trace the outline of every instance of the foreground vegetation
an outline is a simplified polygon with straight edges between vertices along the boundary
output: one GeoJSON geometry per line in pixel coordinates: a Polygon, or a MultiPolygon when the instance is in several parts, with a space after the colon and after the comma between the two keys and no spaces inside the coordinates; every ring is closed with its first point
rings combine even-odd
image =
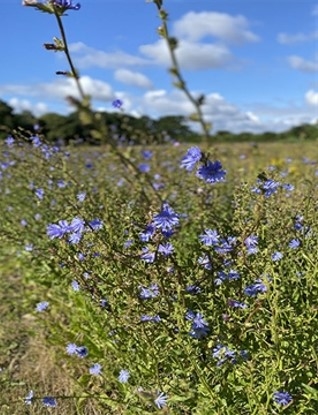
{"type": "Polygon", "coordinates": [[[1,314],[4,323],[1,335],[1,414],[43,413],[43,404],[60,414],[145,414],[159,411],[182,414],[266,414],[270,413],[313,414],[317,412],[317,267],[316,263],[317,241],[316,201],[317,185],[316,149],[309,145],[279,145],[219,147],[217,154],[227,172],[225,182],[208,183],[180,166],[180,161],[187,151],[187,147],[127,148],[125,154],[140,170],[135,171],[120,164],[107,148],[74,150],[53,149],[34,140],[33,144],[9,143],[2,152],[1,209],[1,272],[3,276],[1,314]],[[51,225],[67,219],[69,225],[76,218],[84,220],[80,241],[69,231],[53,239],[51,225]],[[175,213],[162,229],[157,215],[167,201],[175,213]],[[27,405],[24,401],[31,389],[35,394],[27,405]],[[155,223],[154,233],[148,226],[155,223]]]}

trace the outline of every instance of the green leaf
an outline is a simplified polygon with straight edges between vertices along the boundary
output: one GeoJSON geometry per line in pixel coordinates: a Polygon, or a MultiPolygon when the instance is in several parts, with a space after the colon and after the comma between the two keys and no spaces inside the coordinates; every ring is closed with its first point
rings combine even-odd
{"type": "Polygon", "coordinates": [[[312,398],[314,400],[318,401],[318,390],[306,384],[302,383],[303,388],[310,394],[310,398],[312,398]]]}

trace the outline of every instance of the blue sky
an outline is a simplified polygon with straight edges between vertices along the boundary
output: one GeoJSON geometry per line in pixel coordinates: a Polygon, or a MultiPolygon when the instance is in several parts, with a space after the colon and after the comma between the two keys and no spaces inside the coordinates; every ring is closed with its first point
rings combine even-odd
{"type": "MultiPolygon", "coordinates": [[[[314,123],[318,118],[318,1],[308,0],[165,0],[164,5],[169,14],[169,27],[172,35],[178,37],[180,44],[177,53],[189,89],[195,94],[206,93],[206,103],[203,108],[206,119],[214,124],[214,130],[245,131],[281,131],[302,123],[314,123]]],[[[194,110],[182,93],[173,87],[167,69],[170,64],[165,43],[158,36],[156,30],[160,23],[155,5],[142,0],[80,0],[82,8],[78,11],[71,11],[63,18],[74,61],[82,76],[82,81],[85,91],[92,95],[95,108],[114,111],[111,104],[115,98],[122,98],[126,112],[136,116],[145,114],[155,118],[165,115],[188,115],[194,110]]],[[[0,0],[3,18],[0,27],[0,51],[3,58],[0,67],[0,98],[6,101],[18,111],[29,109],[37,114],[53,111],[66,113],[72,110],[65,101],[65,95],[76,94],[72,80],[55,75],[55,71],[69,69],[63,54],[46,51],[42,43],[52,43],[52,38],[59,35],[54,16],[41,13],[30,7],[22,6],[19,0],[0,0]]]]}

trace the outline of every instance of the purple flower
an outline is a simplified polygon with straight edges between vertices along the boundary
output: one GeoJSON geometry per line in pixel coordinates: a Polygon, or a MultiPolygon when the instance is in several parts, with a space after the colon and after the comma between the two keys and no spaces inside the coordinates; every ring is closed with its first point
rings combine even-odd
{"type": "Polygon", "coordinates": [[[240,278],[240,274],[236,271],[234,270],[229,270],[228,272],[220,271],[218,272],[217,276],[218,276],[215,281],[216,285],[221,285],[223,281],[230,280],[228,281],[236,280],[240,278]]]}
{"type": "Polygon", "coordinates": [[[86,196],[86,192],[79,192],[76,197],[78,198],[76,199],[80,202],[83,202],[85,200],[86,196]]]}
{"type": "Polygon", "coordinates": [[[42,144],[42,143],[39,137],[37,136],[33,136],[30,138],[32,142],[32,145],[36,148],[40,147],[42,144]]]}
{"type": "Polygon", "coordinates": [[[197,173],[197,177],[198,177],[203,180],[207,183],[216,183],[225,181],[226,172],[227,171],[223,170],[221,162],[217,160],[216,162],[207,161],[206,164],[205,164],[198,168],[197,173]]]}
{"type": "Polygon", "coordinates": [[[236,242],[236,238],[234,237],[229,237],[221,239],[220,244],[214,248],[216,252],[222,255],[229,253],[234,249],[236,242]]]}
{"type": "Polygon", "coordinates": [[[69,227],[69,230],[70,232],[81,233],[84,231],[85,223],[83,219],[77,217],[73,219],[69,227]]]}
{"type": "Polygon", "coordinates": [[[57,223],[59,224],[49,224],[47,227],[47,234],[50,238],[51,239],[58,238],[60,239],[61,238],[70,230],[68,222],[64,220],[61,220],[57,223]]]}
{"type": "Polygon", "coordinates": [[[303,216],[298,215],[295,217],[294,228],[297,231],[303,231],[303,234],[309,234],[310,230],[310,227],[308,226],[304,226],[304,222],[303,224],[304,219],[303,216]]]}
{"type": "Polygon", "coordinates": [[[280,185],[280,182],[270,179],[263,181],[262,180],[258,180],[259,187],[252,189],[253,192],[260,194],[264,194],[265,197],[269,197],[273,194],[276,193],[280,185]]]}
{"type": "Polygon", "coordinates": [[[43,301],[43,302],[38,303],[36,307],[36,311],[38,312],[42,312],[46,310],[48,308],[49,304],[47,301],[43,301]]]}
{"type": "Polygon", "coordinates": [[[220,366],[227,361],[228,361],[233,364],[236,363],[236,355],[235,351],[232,350],[222,344],[218,344],[215,348],[213,348],[212,354],[213,358],[217,359],[217,366],[220,366]]]}
{"type": "Polygon", "coordinates": [[[151,299],[157,297],[159,294],[159,288],[157,284],[152,284],[148,287],[139,287],[140,292],[139,297],[144,300],[147,299],[151,299]]]}
{"type": "Polygon", "coordinates": [[[149,242],[149,241],[153,235],[155,231],[155,227],[154,226],[150,224],[151,225],[147,225],[146,229],[143,232],[139,234],[139,239],[143,242],[149,242]]]}
{"type": "Polygon", "coordinates": [[[285,190],[290,192],[294,190],[295,189],[294,185],[287,183],[285,184],[282,185],[282,186],[284,189],[285,190]]]}
{"type": "Polygon", "coordinates": [[[72,244],[76,244],[80,242],[82,238],[82,233],[78,232],[74,232],[69,236],[68,241],[72,244]]]}
{"type": "Polygon", "coordinates": [[[92,375],[96,376],[100,375],[102,367],[99,363],[96,363],[92,365],[89,369],[89,373],[92,375]]]}
{"type": "Polygon", "coordinates": [[[172,254],[174,250],[174,248],[172,244],[170,243],[166,243],[164,244],[160,244],[158,248],[158,252],[165,256],[168,256],[172,254]]]}
{"type": "Polygon", "coordinates": [[[272,256],[272,260],[275,261],[279,261],[283,258],[283,254],[281,252],[277,251],[273,253],[272,256]]]}
{"type": "Polygon", "coordinates": [[[69,343],[66,348],[66,352],[70,355],[76,354],[77,346],[77,345],[73,343],[69,343]]]}
{"type": "Polygon", "coordinates": [[[44,190],[41,188],[39,188],[35,190],[35,194],[39,200],[42,200],[44,196],[44,190]]]}
{"type": "Polygon", "coordinates": [[[12,147],[15,141],[15,140],[12,136],[8,136],[4,141],[5,143],[8,147],[12,147]]]}
{"type": "Polygon", "coordinates": [[[44,397],[42,400],[43,405],[47,407],[55,408],[57,405],[56,399],[52,397],[44,397]]]}
{"type": "Polygon", "coordinates": [[[161,319],[159,315],[152,316],[146,315],[142,315],[140,319],[141,322],[153,322],[157,323],[161,321],[161,319]]]}
{"type": "Polygon", "coordinates": [[[77,346],[77,345],[73,343],[69,343],[66,348],[66,352],[70,355],[77,355],[77,356],[82,358],[87,356],[88,354],[88,349],[84,346],[77,346]]]}
{"type": "Polygon", "coordinates": [[[273,398],[274,402],[280,405],[285,406],[287,405],[292,401],[292,397],[288,392],[284,391],[276,391],[275,393],[274,391],[273,398]]]}
{"type": "Polygon", "coordinates": [[[210,270],[212,269],[212,265],[210,260],[208,256],[209,255],[203,254],[205,255],[200,256],[198,260],[199,265],[203,265],[205,269],[210,270]]]}
{"type": "Polygon", "coordinates": [[[138,168],[141,173],[148,173],[150,170],[150,165],[146,163],[142,163],[138,165],[138,168]]]}
{"type": "Polygon", "coordinates": [[[78,282],[75,280],[73,280],[71,284],[71,286],[74,292],[75,290],[76,292],[80,290],[80,286],[78,282]]]}
{"type": "Polygon", "coordinates": [[[67,185],[67,184],[64,180],[61,179],[57,181],[57,186],[62,189],[63,187],[64,189],[67,185]]]}
{"type": "Polygon", "coordinates": [[[245,309],[249,306],[247,304],[234,300],[230,299],[228,300],[228,304],[230,307],[237,308],[245,309]]]}
{"type": "Polygon", "coordinates": [[[297,249],[300,245],[301,244],[299,239],[292,239],[289,243],[289,247],[292,249],[297,249]]]}
{"type": "Polygon", "coordinates": [[[194,295],[199,294],[201,292],[201,288],[199,286],[195,285],[190,285],[186,287],[186,290],[189,294],[194,295]]]}
{"type": "Polygon", "coordinates": [[[52,2],[54,6],[60,7],[64,9],[65,10],[78,10],[82,7],[81,6],[79,3],[73,4],[72,0],[53,0],[52,2]]]}
{"type": "Polygon", "coordinates": [[[202,154],[201,150],[197,147],[191,147],[187,152],[185,156],[182,158],[180,166],[181,168],[185,168],[188,171],[192,171],[196,164],[197,163],[201,160],[202,156],[202,154]]]}
{"type": "Polygon", "coordinates": [[[249,286],[244,289],[244,293],[249,296],[254,297],[259,293],[264,293],[267,291],[267,287],[260,281],[262,280],[257,280],[255,283],[249,286]]]}
{"type": "Polygon", "coordinates": [[[130,374],[128,370],[123,369],[119,371],[118,381],[122,383],[127,383],[130,376],[130,374]]]}
{"type": "Polygon", "coordinates": [[[123,104],[123,101],[119,99],[117,99],[112,102],[112,106],[115,108],[121,108],[123,104]]]}
{"type": "Polygon", "coordinates": [[[158,394],[158,395],[154,401],[155,405],[159,408],[157,409],[161,409],[166,406],[167,402],[167,396],[162,392],[158,394]]]}
{"type": "Polygon", "coordinates": [[[148,160],[152,158],[153,154],[154,153],[150,150],[142,150],[141,153],[144,158],[144,159],[148,160]]]}
{"type": "Polygon", "coordinates": [[[251,235],[245,239],[244,243],[247,249],[248,254],[251,255],[257,253],[258,249],[258,236],[254,235],[251,235]]]}
{"type": "Polygon", "coordinates": [[[206,229],[204,234],[201,234],[199,237],[200,240],[204,245],[209,246],[213,246],[218,245],[220,236],[217,231],[218,230],[206,229]]]}
{"type": "Polygon", "coordinates": [[[133,240],[131,239],[129,239],[125,241],[123,245],[124,249],[128,249],[129,248],[133,245],[133,240]]]}
{"type": "Polygon", "coordinates": [[[88,354],[88,349],[84,346],[80,346],[76,348],[76,354],[81,358],[83,358],[87,356],[88,354]]]}
{"type": "Polygon", "coordinates": [[[161,210],[158,214],[154,216],[152,223],[157,229],[161,229],[164,231],[171,230],[175,225],[176,227],[179,223],[179,215],[170,207],[168,203],[163,203],[162,209],[161,210]]]}
{"type": "Polygon", "coordinates": [[[186,314],[186,319],[191,321],[192,322],[191,327],[191,329],[189,333],[193,338],[199,339],[204,337],[208,334],[209,330],[208,324],[207,323],[203,318],[202,314],[200,313],[195,313],[189,310],[186,314]]]}
{"type": "Polygon", "coordinates": [[[155,260],[156,253],[155,252],[151,252],[148,247],[144,247],[143,249],[142,247],[142,253],[140,257],[146,262],[149,263],[153,263],[155,260]]]}
{"type": "Polygon", "coordinates": [[[99,230],[103,227],[103,223],[101,219],[96,218],[94,219],[93,220],[89,222],[89,226],[95,231],[99,230]]]}

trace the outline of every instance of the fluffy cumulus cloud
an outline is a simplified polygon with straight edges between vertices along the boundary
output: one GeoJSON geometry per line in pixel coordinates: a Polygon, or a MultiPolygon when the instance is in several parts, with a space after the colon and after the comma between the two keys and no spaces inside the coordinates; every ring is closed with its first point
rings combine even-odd
{"type": "MultiPolygon", "coordinates": [[[[249,108],[244,109],[226,100],[223,96],[218,93],[208,93],[206,97],[205,103],[202,107],[205,120],[212,123],[213,127],[213,133],[220,131],[228,131],[236,133],[243,132],[248,132],[259,133],[267,131],[272,131],[279,132],[287,130],[294,126],[307,123],[312,124],[316,122],[318,118],[316,108],[309,107],[304,104],[300,106],[287,105],[279,107],[267,104],[251,104],[249,108]]],[[[146,114],[154,118],[166,115],[182,115],[186,117],[193,112],[193,108],[182,92],[177,90],[170,92],[163,90],[148,91],[139,101],[138,109],[138,113],[146,114]]],[[[199,131],[199,127],[197,123],[189,123],[192,129],[199,131]]],[[[318,92],[315,99],[318,100],[318,92]]]]}
{"type": "Polygon", "coordinates": [[[13,108],[16,113],[20,113],[24,111],[28,111],[32,112],[35,116],[40,116],[48,112],[48,107],[46,103],[42,102],[38,102],[34,103],[29,100],[25,99],[21,99],[16,97],[14,97],[8,100],[8,104],[13,108]]]}
{"type": "Polygon", "coordinates": [[[308,91],[307,91],[305,95],[305,99],[306,103],[312,106],[314,106],[318,107],[318,91],[310,90],[308,91]]]}
{"type": "Polygon", "coordinates": [[[287,58],[287,60],[290,66],[294,69],[304,72],[317,72],[318,70],[318,59],[316,58],[313,60],[307,60],[301,57],[296,55],[292,55],[287,58]]]}
{"type": "MultiPolygon", "coordinates": [[[[226,130],[235,132],[246,131],[262,131],[263,127],[259,117],[251,111],[243,111],[238,107],[233,104],[229,103],[219,93],[211,93],[206,95],[206,102],[202,109],[205,120],[213,123],[213,131],[226,130]]],[[[181,91],[173,91],[169,93],[164,90],[149,91],[144,95],[140,103],[140,109],[142,113],[144,111],[151,116],[156,117],[167,115],[182,115],[186,117],[194,111],[193,106],[187,99],[181,91]]],[[[197,124],[192,124],[190,126],[196,128],[197,124]]]]}
{"type": "Polygon", "coordinates": [[[117,69],[114,74],[114,78],[118,81],[124,84],[137,87],[146,89],[150,89],[153,87],[152,83],[146,76],[141,73],[125,69],[117,69]]]}
{"type": "MultiPolygon", "coordinates": [[[[226,67],[234,61],[234,57],[229,49],[229,44],[241,44],[259,41],[259,37],[251,31],[249,22],[243,15],[232,16],[226,13],[210,12],[189,12],[171,25],[172,34],[178,38],[179,46],[176,52],[181,66],[185,69],[196,70],[205,69],[222,68],[226,67]],[[206,38],[214,38],[209,40],[206,38]]],[[[171,66],[171,61],[165,40],[161,39],[153,43],[140,45],[138,53],[144,56],[133,55],[120,50],[113,52],[108,52],[94,49],[81,42],[70,44],[70,50],[74,55],[76,65],[81,68],[97,67],[107,69],[111,68],[121,70],[130,67],[155,65],[164,66],[171,66]]],[[[130,84],[133,80],[129,73],[118,72],[117,76],[121,82],[126,82],[130,84]]],[[[137,82],[142,86],[150,83],[138,76],[137,82]]]]}
{"type": "MultiPolygon", "coordinates": [[[[178,61],[183,69],[194,70],[202,70],[232,67],[236,60],[229,48],[229,44],[239,44],[258,41],[259,37],[248,29],[249,25],[247,19],[243,16],[233,16],[224,13],[210,12],[189,12],[182,17],[172,25],[172,34],[177,37],[179,44],[176,50],[176,54],[178,61]],[[213,37],[216,41],[214,42],[205,40],[209,37],[213,37]]],[[[140,53],[157,65],[166,67],[171,65],[171,61],[168,49],[165,40],[161,39],[154,43],[142,45],[139,48],[140,53]]]]}
{"type": "MultiPolygon", "coordinates": [[[[63,100],[68,96],[73,96],[78,98],[79,94],[76,85],[75,80],[71,78],[60,78],[51,83],[43,83],[35,85],[0,85],[0,93],[5,94],[16,94],[20,96],[26,96],[39,97],[42,99],[48,100],[56,98],[63,100]]],[[[114,97],[114,93],[110,85],[100,80],[94,79],[88,76],[84,76],[80,78],[82,86],[85,93],[91,95],[94,99],[102,101],[111,101],[114,97]]]]}
{"type": "MultiPolygon", "coordinates": [[[[221,45],[208,44],[189,42],[191,41],[181,41],[176,53],[177,58],[180,65],[183,69],[192,70],[200,70],[226,67],[233,61],[233,57],[230,51],[225,46],[221,45]]],[[[139,51],[153,61],[153,63],[166,67],[172,65],[167,46],[164,40],[160,39],[156,43],[140,46],[139,51]]]]}
{"type": "Polygon", "coordinates": [[[174,23],[173,28],[176,36],[187,39],[191,41],[197,41],[209,36],[228,43],[233,43],[237,44],[249,42],[255,42],[259,40],[258,36],[249,30],[249,22],[243,15],[232,16],[226,13],[212,12],[190,12],[174,23]]]}
{"type": "Polygon", "coordinates": [[[120,68],[124,66],[143,66],[149,64],[149,62],[142,58],[122,51],[108,52],[98,50],[88,46],[81,42],[77,42],[70,45],[70,51],[73,53],[75,62],[77,67],[84,68],[97,67],[107,69],[113,69],[120,68]]]}

